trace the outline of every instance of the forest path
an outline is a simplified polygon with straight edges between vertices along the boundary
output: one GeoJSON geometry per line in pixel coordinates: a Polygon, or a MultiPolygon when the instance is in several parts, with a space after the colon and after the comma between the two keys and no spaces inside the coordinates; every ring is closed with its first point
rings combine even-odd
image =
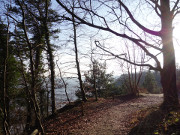
{"type": "Polygon", "coordinates": [[[97,102],[91,102],[87,103],[84,105],[85,115],[81,117],[81,106],[77,107],[73,109],[57,115],[55,119],[52,119],[46,122],[45,127],[47,134],[47,135],[52,134],[57,134],[64,135],[68,134],[75,135],[126,135],[135,124],[139,121],[140,115],[144,115],[143,111],[144,111],[148,108],[159,105],[162,101],[163,99],[161,94],[156,95],[152,94],[150,95],[146,94],[142,94],[144,95],[138,98],[132,98],[126,97],[118,99],[113,100],[111,99],[101,99],[97,102]]]}

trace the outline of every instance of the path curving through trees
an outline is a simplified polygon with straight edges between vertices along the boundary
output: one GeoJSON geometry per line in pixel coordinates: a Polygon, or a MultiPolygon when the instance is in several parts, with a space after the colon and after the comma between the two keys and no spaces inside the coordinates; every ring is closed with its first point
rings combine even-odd
{"type": "Polygon", "coordinates": [[[78,107],[68,111],[61,114],[58,114],[57,117],[46,122],[45,127],[47,134],[62,134],[83,135],[124,135],[128,134],[128,133],[132,127],[132,126],[138,122],[138,116],[142,114],[141,113],[142,111],[147,109],[158,105],[163,101],[162,94],[143,94],[143,96],[126,100],[126,98],[122,99],[114,99],[116,100],[108,99],[104,100],[104,99],[99,100],[96,104],[96,102],[87,103],[87,105],[84,105],[85,112],[85,116],[81,116],[81,111],[77,111],[82,108],[78,107]]]}

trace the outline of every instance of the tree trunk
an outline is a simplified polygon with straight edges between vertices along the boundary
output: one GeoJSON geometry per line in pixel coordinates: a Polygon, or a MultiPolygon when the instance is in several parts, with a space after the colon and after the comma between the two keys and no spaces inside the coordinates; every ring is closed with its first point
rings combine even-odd
{"type": "Polygon", "coordinates": [[[31,97],[30,92],[31,91],[29,91],[27,82],[24,71],[25,71],[23,65],[24,65],[23,62],[22,58],[20,54],[20,50],[19,52],[20,48],[19,50],[19,45],[17,46],[18,50],[17,48],[18,52],[18,56],[20,60],[21,68],[20,66],[20,71],[22,75],[23,81],[25,88],[27,98],[26,99],[27,107],[26,105],[27,110],[27,114],[25,115],[27,115],[26,122],[25,131],[29,134],[30,134],[32,125],[32,112],[31,108],[32,108],[30,101],[31,103],[30,95],[31,97]]]}
{"type": "Polygon", "coordinates": [[[38,79],[38,75],[40,70],[41,70],[39,65],[40,65],[41,49],[38,45],[38,47],[36,49],[35,64],[35,75],[36,79],[38,79]]]}
{"type": "Polygon", "coordinates": [[[93,87],[95,94],[95,100],[98,101],[98,94],[96,86],[96,71],[97,73],[95,63],[93,59],[93,52],[92,43],[91,45],[91,62],[93,66],[93,87]]]}
{"type": "Polygon", "coordinates": [[[20,67],[19,69],[23,79],[23,83],[25,87],[26,95],[27,96],[26,99],[26,106],[27,104],[26,109],[27,107],[26,121],[25,132],[26,130],[27,134],[30,134],[31,133],[32,121],[32,113],[31,108],[32,108],[31,106],[30,93],[27,82],[27,79],[26,79],[24,71],[25,71],[24,69],[22,57],[20,54],[20,51],[19,44],[17,44],[17,56],[19,57],[20,61],[20,67]]]}
{"type": "Polygon", "coordinates": [[[48,15],[48,1],[46,0],[46,15],[44,21],[44,22],[45,38],[47,46],[47,52],[49,56],[49,64],[51,72],[51,103],[52,111],[52,115],[54,115],[56,111],[55,100],[55,83],[54,79],[55,79],[54,62],[53,52],[49,39],[49,32],[47,23],[48,15]]]}
{"type": "Polygon", "coordinates": [[[168,108],[170,108],[178,105],[179,104],[177,91],[176,80],[176,68],[175,55],[173,42],[172,33],[173,32],[172,23],[173,19],[172,18],[173,14],[170,10],[170,4],[169,0],[161,0],[161,14],[162,12],[161,20],[162,26],[161,35],[163,46],[163,60],[164,58],[163,68],[161,72],[161,82],[163,89],[164,96],[164,100],[163,107],[168,108]]]}
{"type": "Polygon", "coordinates": [[[5,55],[4,58],[4,63],[3,67],[4,65],[3,74],[3,115],[4,113],[3,120],[3,126],[4,134],[6,135],[10,135],[9,126],[9,99],[8,94],[7,75],[8,58],[9,56],[9,19],[8,22],[7,31],[6,36],[7,34],[6,41],[5,55]]]}
{"type": "MultiPolygon", "coordinates": [[[[36,126],[39,128],[42,133],[43,134],[44,134],[44,130],[42,126],[41,119],[40,111],[37,101],[36,96],[35,83],[36,85],[35,80],[35,74],[34,69],[33,54],[33,50],[31,45],[28,41],[28,40],[27,40],[28,44],[29,50],[30,63],[31,79],[31,107],[32,105],[35,113],[36,121],[36,126]]],[[[24,24],[24,30],[26,37],[27,38],[25,39],[29,39],[27,37],[25,26],[24,24]]]]}
{"type": "Polygon", "coordinates": [[[78,58],[77,42],[76,38],[77,40],[76,33],[76,26],[74,16],[72,16],[73,25],[74,35],[74,44],[75,48],[76,62],[77,69],[79,82],[82,96],[82,100],[86,102],[87,100],[85,94],[85,90],[84,92],[82,81],[80,69],[78,58]]]}
{"type": "MultiPolygon", "coordinates": [[[[27,114],[26,123],[25,130],[29,135],[31,133],[32,121],[32,111],[31,110],[32,106],[31,108],[29,97],[27,100],[27,112],[26,116],[27,114]]],[[[29,95],[29,94],[28,93],[28,95],[29,95]]]]}
{"type": "Polygon", "coordinates": [[[71,103],[67,92],[67,85],[62,75],[60,67],[58,65],[57,60],[56,62],[57,66],[59,70],[59,74],[64,86],[66,96],[67,100],[69,103],[70,104],[71,103]]]}
{"type": "Polygon", "coordinates": [[[46,101],[47,99],[46,103],[47,102],[46,108],[47,118],[49,115],[49,92],[47,88],[47,94],[46,101]]]}
{"type": "Polygon", "coordinates": [[[30,66],[31,80],[30,87],[31,91],[30,96],[30,103],[34,110],[35,115],[36,119],[36,125],[40,130],[42,134],[42,135],[44,134],[44,130],[42,124],[40,112],[36,97],[36,92],[35,85],[36,87],[35,76],[34,66],[33,55],[33,48],[31,43],[30,43],[26,28],[25,15],[24,9],[22,4],[19,0],[17,1],[19,6],[20,6],[22,13],[22,25],[26,41],[28,46],[30,66]]]}
{"type": "Polygon", "coordinates": [[[49,42],[49,35],[47,27],[46,29],[46,34],[45,35],[46,39],[46,43],[48,48],[47,52],[49,56],[49,64],[51,72],[51,78],[50,76],[51,84],[51,103],[52,111],[52,115],[54,115],[56,111],[55,98],[55,86],[54,88],[55,83],[54,79],[55,77],[54,64],[54,60],[52,52],[52,50],[51,46],[49,42]]]}
{"type": "Polygon", "coordinates": [[[95,64],[92,59],[92,55],[91,57],[91,61],[93,65],[93,88],[95,92],[95,98],[97,102],[98,100],[98,94],[96,86],[96,73],[97,71],[95,67],[96,67],[95,64]]]}
{"type": "Polygon", "coordinates": [[[95,98],[97,102],[98,100],[98,95],[96,85],[96,77],[94,69],[95,71],[94,67],[94,63],[93,65],[93,80],[94,78],[93,82],[93,86],[95,93],[95,98]]]}

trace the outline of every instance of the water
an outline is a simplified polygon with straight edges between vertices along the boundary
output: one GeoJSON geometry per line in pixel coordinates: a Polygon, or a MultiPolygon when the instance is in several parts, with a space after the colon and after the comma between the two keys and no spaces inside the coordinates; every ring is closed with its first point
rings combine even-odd
{"type": "MultiPolygon", "coordinates": [[[[77,82],[78,80],[74,78],[72,79],[66,79],[67,84],[68,83],[67,87],[67,91],[70,101],[72,102],[76,100],[77,100],[77,95],[76,97],[75,93],[78,89],[78,82],[77,82]]],[[[55,89],[55,94],[56,104],[56,108],[59,109],[61,108],[68,103],[68,102],[65,92],[65,88],[63,87],[64,88],[55,89]]]]}
{"type": "MultiPolygon", "coordinates": [[[[19,119],[17,123],[13,123],[10,127],[10,131],[12,135],[24,133],[23,132],[25,128],[26,118],[26,112],[25,114],[26,107],[18,106],[16,103],[16,109],[15,107],[14,113],[10,114],[12,115],[16,115],[15,116],[11,116],[11,117],[19,119]]],[[[75,93],[78,89],[78,80],[75,78],[69,79],[65,78],[65,80],[67,83],[67,91],[70,101],[72,102],[76,100],[77,100],[77,95],[76,97],[75,93]]],[[[67,104],[68,104],[68,101],[66,96],[64,87],[57,89],[55,89],[55,90],[56,110],[61,108],[67,104]]],[[[50,103],[51,105],[50,99],[51,101],[51,96],[49,92],[49,105],[48,110],[50,115],[51,113],[51,107],[50,103]]]]}

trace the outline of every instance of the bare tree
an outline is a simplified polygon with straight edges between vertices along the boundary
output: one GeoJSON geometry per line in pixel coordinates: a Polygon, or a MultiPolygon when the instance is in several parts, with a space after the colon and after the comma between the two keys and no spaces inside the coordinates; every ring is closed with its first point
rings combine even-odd
{"type": "Polygon", "coordinates": [[[67,99],[67,100],[69,103],[70,104],[71,103],[67,92],[67,84],[64,79],[60,68],[57,62],[59,61],[57,59],[56,63],[59,71],[59,75],[63,83],[64,88],[67,99]]]}
{"type": "MultiPolygon", "coordinates": [[[[120,63],[120,64],[122,68],[123,73],[126,72],[127,72],[128,77],[128,81],[126,82],[128,82],[127,87],[129,87],[129,92],[134,95],[138,95],[139,97],[139,85],[142,74],[143,68],[142,66],[138,66],[127,63],[129,62],[124,62],[124,61],[120,63]],[[125,68],[125,72],[124,70],[125,68]],[[126,70],[127,68],[127,71],[126,70]]],[[[140,51],[142,50],[136,49],[134,45],[133,44],[131,49],[129,44],[128,46],[126,42],[126,45],[124,46],[126,46],[124,54],[125,54],[126,59],[130,60],[128,61],[134,61],[132,62],[137,63],[139,59],[140,61],[140,63],[144,63],[144,56],[143,52],[140,51]],[[130,53],[130,49],[132,50],[130,53]]]]}
{"type": "MultiPolygon", "coordinates": [[[[118,58],[125,61],[138,66],[146,66],[153,70],[160,71],[161,77],[161,82],[163,90],[164,96],[164,101],[161,107],[170,108],[179,105],[177,90],[176,81],[176,74],[175,57],[173,39],[173,28],[172,26],[174,18],[178,15],[179,11],[179,0],[175,1],[171,0],[154,0],[146,1],[148,0],[142,2],[137,0],[138,6],[145,5],[152,9],[153,15],[159,19],[159,25],[157,25],[159,30],[155,26],[155,30],[150,28],[142,24],[144,23],[137,20],[135,14],[132,9],[133,9],[129,4],[121,0],[107,1],[100,0],[94,1],[88,0],[90,1],[77,1],[78,4],[75,9],[81,10],[81,14],[76,14],[70,10],[70,8],[68,4],[61,0],[56,0],[58,3],[66,12],[75,17],[78,23],[84,24],[94,28],[109,32],[116,36],[123,38],[135,44],[139,48],[140,48],[145,52],[148,57],[155,61],[157,66],[153,66],[148,63],[141,64],[130,61],[124,57],[121,57],[107,50],[106,51],[118,58]],[[161,64],[157,57],[158,53],[163,55],[163,65],[161,68],[161,64]],[[116,26],[118,22],[121,29],[120,30],[114,29],[112,24],[113,22],[116,26]],[[130,27],[131,23],[134,27],[130,27]],[[138,32],[137,29],[140,31],[142,32],[138,32]],[[83,16],[86,15],[86,17],[83,16]]],[[[69,16],[64,14],[64,17],[71,21],[73,20],[69,16]]]]}
{"type": "MultiPolygon", "coordinates": [[[[80,67],[79,62],[78,54],[77,41],[77,37],[76,28],[77,28],[75,20],[74,14],[72,14],[72,21],[73,25],[74,37],[73,36],[75,51],[75,56],[77,69],[79,82],[81,92],[82,96],[82,100],[85,101],[87,101],[85,93],[83,86],[82,80],[80,67]]],[[[74,13],[74,6],[75,6],[73,1],[73,4],[72,13],[74,13]]]]}

